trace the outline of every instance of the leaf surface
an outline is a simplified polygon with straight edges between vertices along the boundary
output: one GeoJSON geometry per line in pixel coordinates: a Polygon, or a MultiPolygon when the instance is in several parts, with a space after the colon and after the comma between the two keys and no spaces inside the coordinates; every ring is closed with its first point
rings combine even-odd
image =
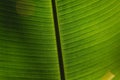
{"type": "Polygon", "coordinates": [[[120,55],[120,24],[120,0],[5,0],[0,2],[0,79],[3,80],[103,80],[107,79],[114,80],[120,80],[120,65],[119,63],[120,59],[119,55],[120,55]]]}

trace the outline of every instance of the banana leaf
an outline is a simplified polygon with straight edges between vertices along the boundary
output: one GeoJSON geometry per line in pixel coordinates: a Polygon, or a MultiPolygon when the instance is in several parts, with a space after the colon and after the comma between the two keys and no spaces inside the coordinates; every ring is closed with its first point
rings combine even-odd
{"type": "Polygon", "coordinates": [[[120,40],[120,0],[1,0],[0,3],[0,80],[120,80],[120,40]]]}

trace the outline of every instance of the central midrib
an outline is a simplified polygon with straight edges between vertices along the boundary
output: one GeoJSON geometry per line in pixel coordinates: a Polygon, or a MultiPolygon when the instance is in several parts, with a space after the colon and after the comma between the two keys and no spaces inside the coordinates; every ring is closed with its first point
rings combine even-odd
{"type": "Polygon", "coordinates": [[[56,5],[56,1],[54,0],[52,0],[52,4],[53,16],[55,29],[56,39],[57,46],[58,58],[59,62],[60,74],[61,80],[65,80],[65,76],[64,67],[63,61],[62,50],[61,45],[60,34],[58,22],[57,11],[56,5]]]}

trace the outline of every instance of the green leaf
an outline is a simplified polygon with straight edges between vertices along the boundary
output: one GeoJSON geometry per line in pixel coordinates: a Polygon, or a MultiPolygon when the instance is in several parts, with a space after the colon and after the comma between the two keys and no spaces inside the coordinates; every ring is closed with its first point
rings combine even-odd
{"type": "Polygon", "coordinates": [[[120,0],[4,0],[0,2],[0,80],[119,80],[120,78],[120,63],[119,65],[120,57],[120,32],[120,0]]]}

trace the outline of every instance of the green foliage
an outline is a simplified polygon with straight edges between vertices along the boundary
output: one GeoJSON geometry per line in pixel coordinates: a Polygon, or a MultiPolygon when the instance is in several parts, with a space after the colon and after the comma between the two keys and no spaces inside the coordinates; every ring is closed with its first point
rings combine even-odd
{"type": "MultiPolygon", "coordinates": [[[[120,62],[119,64],[120,58],[120,19],[120,0],[56,0],[56,5],[58,21],[58,25],[62,50],[63,64],[65,75],[65,80],[102,80],[103,76],[111,71],[111,74],[115,75],[112,80],[120,80],[120,62]]],[[[55,24],[53,16],[52,1],[50,0],[4,0],[0,2],[0,80],[61,80],[60,77],[59,58],[57,50],[57,46],[55,28],[54,24],[55,24]]]]}

